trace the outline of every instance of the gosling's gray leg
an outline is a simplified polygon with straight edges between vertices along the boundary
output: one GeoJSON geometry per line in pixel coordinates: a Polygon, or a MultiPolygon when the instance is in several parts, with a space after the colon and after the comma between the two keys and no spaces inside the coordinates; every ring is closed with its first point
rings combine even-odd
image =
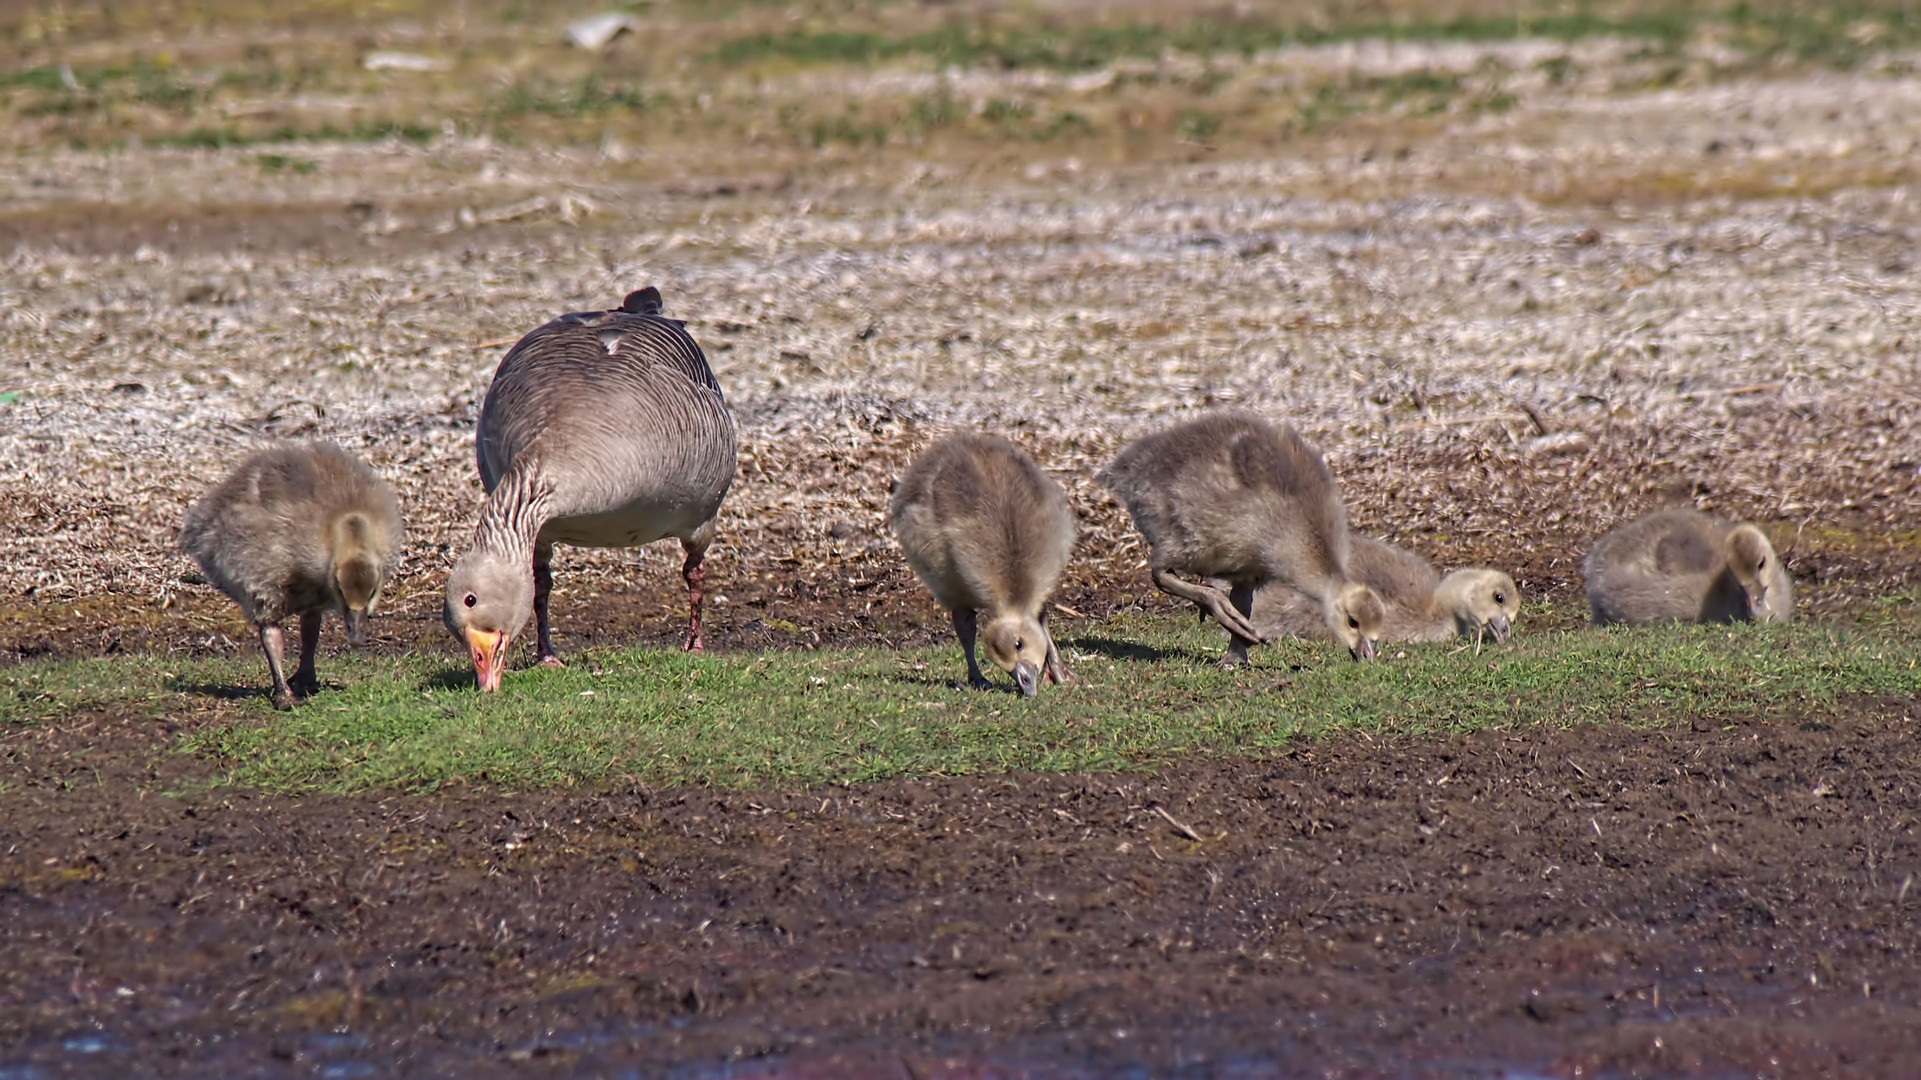
{"type": "Polygon", "coordinates": [[[294,693],[287,680],[283,664],[284,637],[281,627],[276,624],[264,624],[259,627],[260,643],[269,665],[273,683],[273,702],[276,709],[284,711],[292,710],[295,700],[294,693]]]}
{"type": "Polygon", "coordinates": [[[956,609],[952,614],[954,628],[967,660],[969,685],[976,689],[991,689],[993,685],[984,675],[978,665],[976,657],[977,612],[972,609],[956,609]]]}
{"type": "MultiPolygon", "coordinates": [[[[1248,646],[1258,643],[1257,639],[1250,639],[1229,628],[1231,638],[1228,648],[1220,663],[1223,668],[1240,667],[1248,661],[1248,646]]],[[[1255,588],[1251,583],[1236,582],[1231,585],[1229,600],[1234,610],[1251,626],[1251,612],[1255,588]]]]}
{"type": "Polygon", "coordinates": [[[1178,598],[1187,600],[1204,608],[1231,633],[1257,643],[1265,639],[1243,615],[1234,609],[1228,597],[1212,587],[1188,583],[1176,577],[1164,567],[1153,567],[1151,573],[1155,584],[1163,591],[1178,598]]]}
{"type": "Polygon", "coordinates": [[[302,612],[299,622],[299,638],[300,656],[298,668],[289,685],[295,693],[304,698],[317,693],[320,687],[316,669],[317,648],[324,615],[322,611],[302,612]]]}

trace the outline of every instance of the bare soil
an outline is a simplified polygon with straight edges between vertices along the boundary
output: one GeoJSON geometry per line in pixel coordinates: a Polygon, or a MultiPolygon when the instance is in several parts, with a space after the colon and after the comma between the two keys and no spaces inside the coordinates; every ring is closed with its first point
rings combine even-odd
{"type": "Polygon", "coordinates": [[[1094,1076],[1138,1066],[1156,1075],[1509,1076],[1908,1076],[1921,1049],[1921,757],[1914,702],[1856,700],[1796,725],[1495,731],[1444,741],[1320,741],[1265,760],[1194,760],[1158,775],[992,776],[803,791],[633,790],[292,799],[226,790],[183,795],[197,764],[168,750],[167,726],[103,717],[9,737],[0,842],[0,1041],[13,1075],[500,1074],[802,1076],[1094,1076]]]}

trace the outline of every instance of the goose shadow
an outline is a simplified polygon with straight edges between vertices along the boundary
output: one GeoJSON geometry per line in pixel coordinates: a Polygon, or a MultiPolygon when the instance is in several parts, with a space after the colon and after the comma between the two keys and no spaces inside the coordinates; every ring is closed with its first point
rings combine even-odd
{"type": "Polygon", "coordinates": [[[1177,660],[1193,662],[1212,662],[1218,658],[1183,647],[1166,649],[1131,641],[1124,641],[1103,637],[1082,636],[1058,642],[1069,648],[1100,655],[1113,660],[1154,662],[1168,660],[1177,660]]]}
{"type": "MultiPolygon", "coordinates": [[[[176,678],[167,680],[164,685],[170,691],[208,699],[227,701],[243,701],[255,698],[273,699],[273,688],[271,684],[227,684],[199,682],[176,678]]],[[[340,691],[344,686],[339,683],[322,681],[315,691],[297,696],[296,701],[310,700],[324,693],[340,691]]]]}

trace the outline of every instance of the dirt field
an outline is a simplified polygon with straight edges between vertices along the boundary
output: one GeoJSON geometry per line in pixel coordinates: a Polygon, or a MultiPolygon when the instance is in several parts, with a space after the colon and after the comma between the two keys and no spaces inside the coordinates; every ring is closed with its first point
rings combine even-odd
{"type": "MultiPolygon", "coordinates": [[[[209,76],[197,108],[229,124],[388,114],[412,76],[363,72],[368,48],[434,49],[431,21],[347,33],[320,22],[183,32],[6,16],[7,55],[20,70],[80,72],[12,82],[0,194],[0,664],[124,651],[247,652],[247,627],[174,547],[185,506],[248,447],[318,433],[361,452],[396,483],[411,533],[375,648],[447,650],[438,589],[478,507],[471,428],[490,371],[520,332],[654,283],[707,348],[741,425],[742,461],[710,572],[710,643],[731,650],[931,639],[942,622],[882,532],[887,487],[906,457],[949,424],[980,425],[1022,438],[1070,489],[1085,530],[1062,597],[1092,619],[1154,598],[1130,527],[1091,476],[1120,445],[1177,410],[1236,403],[1291,420],[1326,449],[1357,524],[1451,565],[1493,563],[1569,620],[1588,542],[1623,516],[1674,501],[1759,521],[1794,570],[1804,617],[1850,624],[1915,593],[1921,508],[1920,59],[1897,50],[1842,69],[1780,57],[1735,65],[1711,34],[1666,54],[1628,38],[1292,45],[1216,65],[1173,52],[1073,73],[867,65],[698,80],[636,34],[603,61],[659,74],[667,120],[535,109],[517,137],[455,121],[495,84],[467,70],[514,50],[519,29],[470,4],[418,114],[425,136],[187,148],[151,142],[199,123],[152,88],[137,102],[93,101],[89,72],[167,51],[181,67],[347,56],[352,85],[266,90],[209,76]],[[783,128],[795,102],[916,103],[953,93],[968,116],[917,144],[783,128]],[[974,131],[1003,113],[1031,126],[992,142],[974,131]],[[1085,129],[1032,127],[1071,110],[1085,129]]],[[[176,750],[185,726],[96,714],[0,733],[0,1079],[87,1075],[1266,1076],[1908,1076],[1921,1058],[1921,755],[1915,702],[1855,699],[1790,724],[1512,731],[1437,742],[1336,740],[1269,760],[1194,760],[1153,776],[1009,776],[800,791],[625,790],[292,798],[202,786],[213,765],[176,750]]],[[[562,550],[554,605],[561,648],[675,639],[676,557],[562,550]]],[[[662,3],[656,32],[717,41],[723,25],[662,3]]],[[[551,43],[527,46],[513,72],[590,62],[551,43]]],[[[941,5],[874,6],[904,26],[941,5]]]]}
{"type": "Polygon", "coordinates": [[[1805,723],[1649,734],[1607,729],[1490,733],[1444,743],[1322,742],[1270,760],[1197,761],[1156,776],[1016,776],[790,792],[628,791],[294,800],[234,792],[184,802],[154,793],[190,765],[164,751],[170,734],[105,719],[10,739],[1,945],[9,962],[0,1032],[12,1075],[318,1075],[1051,1076],[1905,1076],[1921,1024],[1921,966],[1916,966],[1921,765],[1914,702],[1859,701],[1805,723]]]}

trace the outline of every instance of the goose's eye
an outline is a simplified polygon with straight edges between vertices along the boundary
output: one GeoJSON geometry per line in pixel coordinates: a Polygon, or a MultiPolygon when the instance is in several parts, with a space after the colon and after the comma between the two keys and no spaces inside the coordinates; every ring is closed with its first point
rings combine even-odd
{"type": "Polygon", "coordinates": [[[477,604],[477,597],[474,593],[469,593],[464,596],[463,601],[464,605],[468,608],[474,608],[477,604]]]}

